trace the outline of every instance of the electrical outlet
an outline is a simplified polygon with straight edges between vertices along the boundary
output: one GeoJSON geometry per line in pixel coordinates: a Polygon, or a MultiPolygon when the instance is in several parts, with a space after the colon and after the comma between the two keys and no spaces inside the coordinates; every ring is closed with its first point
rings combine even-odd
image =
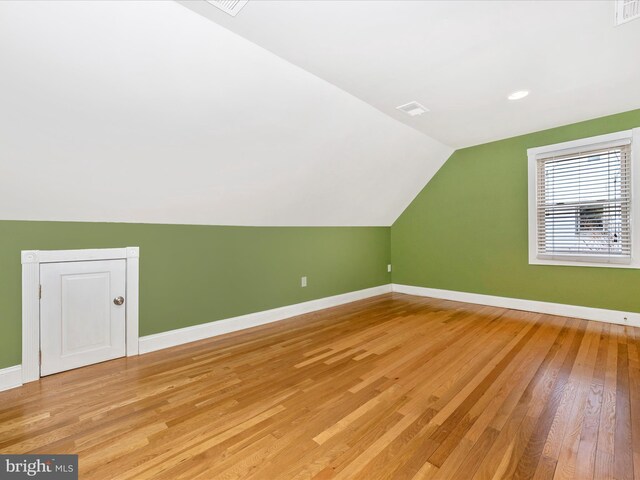
{"type": "Polygon", "coordinates": [[[307,276],[302,276],[301,279],[301,287],[307,287],[307,276]]]}
{"type": "Polygon", "coordinates": [[[391,272],[392,270],[392,266],[393,265],[389,264],[387,266],[387,272],[391,272]]]}

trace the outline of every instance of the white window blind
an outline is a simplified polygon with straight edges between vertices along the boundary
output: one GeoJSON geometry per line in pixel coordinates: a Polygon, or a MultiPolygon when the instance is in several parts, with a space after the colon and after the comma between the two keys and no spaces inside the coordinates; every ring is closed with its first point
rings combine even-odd
{"type": "Polygon", "coordinates": [[[628,263],[631,259],[631,150],[630,141],[621,141],[617,144],[587,147],[571,153],[562,152],[541,154],[537,159],[537,206],[537,249],[539,258],[628,263]]]}

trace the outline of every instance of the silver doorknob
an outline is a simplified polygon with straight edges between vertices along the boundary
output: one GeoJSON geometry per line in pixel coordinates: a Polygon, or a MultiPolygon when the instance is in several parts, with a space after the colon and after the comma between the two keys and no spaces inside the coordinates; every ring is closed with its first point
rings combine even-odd
{"type": "Polygon", "coordinates": [[[117,296],[119,297],[114,298],[113,302],[114,304],[119,306],[123,304],[124,302],[124,298],[121,296],[117,296]]]}

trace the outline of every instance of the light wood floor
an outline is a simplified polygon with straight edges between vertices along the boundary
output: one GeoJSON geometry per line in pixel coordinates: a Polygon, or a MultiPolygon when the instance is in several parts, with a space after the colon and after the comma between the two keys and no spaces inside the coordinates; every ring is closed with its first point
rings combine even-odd
{"type": "Polygon", "coordinates": [[[0,393],[0,453],[79,453],[81,479],[109,479],[382,479],[629,479],[640,478],[640,329],[552,316],[391,294],[258,328],[129,359],[122,359],[48,377],[18,389],[0,393]]]}

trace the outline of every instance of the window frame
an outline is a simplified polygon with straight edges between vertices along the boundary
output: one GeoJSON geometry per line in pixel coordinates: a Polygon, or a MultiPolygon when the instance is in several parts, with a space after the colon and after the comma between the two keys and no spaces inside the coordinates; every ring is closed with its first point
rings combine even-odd
{"type": "Polygon", "coordinates": [[[533,148],[527,149],[528,161],[528,235],[529,265],[579,266],[621,268],[640,268],[640,192],[636,190],[640,183],[640,127],[634,129],[533,148]],[[540,258],[538,250],[537,191],[537,162],[538,156],[543,155],[547,156],[569,154],[575,151],[615,144],[629,139],[631,143],[631,209],[630,218],[631,240],[631,262],[620,262],[620,260],[604,256],[597,260],[587,255],[583,261],[579,255],[559,255],[555,258],[540,258]]]}

